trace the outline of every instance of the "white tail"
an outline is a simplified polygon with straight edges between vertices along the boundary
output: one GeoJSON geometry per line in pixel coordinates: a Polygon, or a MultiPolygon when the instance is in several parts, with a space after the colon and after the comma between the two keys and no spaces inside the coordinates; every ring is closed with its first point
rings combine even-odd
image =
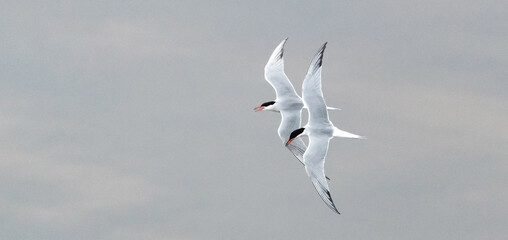
{"type": "MultiPolygon", "coordinates": [[[[339,108],[331,107],[327,106],[327,110],[343,110],[339,108]]],[[[304,104],[303,109],[307,109],[309,108],[305,105],[304,104]]]]}
{"type": "Polygon", "coordinates": [[[350,133],[339,129],[335,127],[334,126],[334,131],[333,136],[335,137],[352,138],[362,139],[366,139],[365,137],[350,133]]]}
{"type": "Polygon", "coordinates": [[[343,110],[339,108],[337,108],[327,106],[327,110],[343,110]]]}

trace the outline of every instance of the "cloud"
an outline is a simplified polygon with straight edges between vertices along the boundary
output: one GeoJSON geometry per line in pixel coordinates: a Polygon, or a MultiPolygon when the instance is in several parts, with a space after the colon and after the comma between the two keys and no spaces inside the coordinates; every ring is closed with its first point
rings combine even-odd
{"type": "Polygon", "coordinates": [[[506,199],[507,116],[505,33],[506,3],[497,0],[483,3],[445,1],[417,2],[339,2],[305,4],[296,2],[151,2],[131,1],[34,3],[17,1],[8,3],[0,10],[2,86],[0,90],[0,208],[3,225],[0,229],[0,239],[123,239],[127,238],[176,239],[272,238],[287,239],[343,238],[348,239],[429,239],[505,239],[506,199]],[[274,47],[285,37],[289,37],[285,57],[286,72],[299,90],[311,57],[323,41],[328,41],[323,72],[323,90],[328,104],[344,109],[329,114],[337,127],[369,137],[364,141],[332,140],[326,163],[332,196],[343,213],[339,218],[322,204],[301,166],[281,145],[276,132],[280,117],[276,114],[252,112],[251,107],[274,98],[274,92],[263,79],[263,66],[274,47]]]}
{"type": "Polygon", "coordinates": [[[4,152],[2,154],[1,168],[3,179],[9,179],[8,183],[18,186],[9,195],[8,200],[4,197],[3,201],[13,216],[23,221],[53,222],[65,225],[78,223],[87,214],[99,213],[103,211],[115,211],[131,207],[139,206],[150,202],[156,194],[157,188],[141,178],[125,174],[106,167],[101,167],[63,161],[59,159],[52,159],[52,155],[42,158],[40,153],[35,155],[16,152],[4,152]]]}

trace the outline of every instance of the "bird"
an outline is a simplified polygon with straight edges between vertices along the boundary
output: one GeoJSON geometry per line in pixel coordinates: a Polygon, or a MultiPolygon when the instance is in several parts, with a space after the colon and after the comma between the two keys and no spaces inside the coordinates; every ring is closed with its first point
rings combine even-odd
{"type": "Polygon", "coordinates": [[[308,122],[303,128],[299,128],[291,132],[289,139],[285,145],[290,145],[304,135],[308,136],[309,140],[309,144],[303,156],[306,171],[319,195],[329,208],[338,214],[340,214],[335,205],[330,194],[329,188],[324,170],[324,165],[329,145],[329,141],[334,137],[354,138],[363,139],[364,137],[341,130],[334,126],[329,119],[326,104],[323,95],[321,83],[322,62],[323,56],[327,43],[324,43],[312,60],[306,76],[303,83],[302,90],[303,101],[308,108],[308,122]]]}
{"type": "MultiPolygon", "coordinates": [[[[272,101],[263,102],[259,107],[254,108],[255,112],[262,111],[267,111],[280,112],[281,116],[281,121],[277,132],[283,144],[287,142],[288,137],[293,130],[301,127],[301,113],[305,105],[302,99],[297,93],[284,71],[284,62],[283,58],[284,50],[284,46],[288,38],[285,38],[275,49],[271,55],[264,69],[265,80],[273,87],[276,93],[276,99],[272,101]]],[[[307,147],[303,140],[297,139],[284,146],[304,165],[303,155],[307,147]]],[[[341,110],[338,108],[326,107],[330,110],[341,110]]]]}

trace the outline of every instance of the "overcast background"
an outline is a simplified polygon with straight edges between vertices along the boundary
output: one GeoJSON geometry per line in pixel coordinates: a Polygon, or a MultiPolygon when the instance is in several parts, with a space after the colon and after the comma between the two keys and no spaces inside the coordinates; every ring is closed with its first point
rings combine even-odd
{"type": "Polygon", "coordinates": [[[1,1],[0,8],[0,239],[149,239],[158,240],[247,239],[507,239],[508,217],[508,2],[502,1],[226,1],[124,1],[1,1]],[[273,49],[284,37],[289,37],[284,54],[286,71],[298,92],[311,59],[322,43],[328,41],[323,64],[323,90],[328,105],[344,109],[330,113],[330,118],[339,128],[366,136],[367,140],[333,139],[325,164],[332,195],[341,215],[334,214],[319,198],[301,165],[283,146],[276,133],[280,118],[278,114],[267,112],[254,113],[251,109],[274,98],[274,92],[263,76],[263,68],[273,49]]]}

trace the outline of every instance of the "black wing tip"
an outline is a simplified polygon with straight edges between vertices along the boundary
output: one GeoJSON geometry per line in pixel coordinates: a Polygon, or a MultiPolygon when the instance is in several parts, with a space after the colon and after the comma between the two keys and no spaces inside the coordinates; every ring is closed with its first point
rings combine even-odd
{"type": "Polygon", "coordinates": [[[326,41],[320,49],[319,52],[320,57],[319,55],[319,57],[318,64],[319,62],[319,67],[323,66],[322,65],[322,61],[324,53],[325,48],[326,50],[327,43],[326,41]]]}
{"type": "Polygon", "coordinates": [[[341,215],[341,213],[337,210],[335,206],[329,208],[333,209],[331,210],[333,211],[339,215],[341,215]]]}
{"type": "Polygon", "coordinates": [[[326,192],[328,199],[331,203],[332,204],[328,206],[335,212],[340,215],[340,213],[337,209],[334,203],[332,197],[331,199],[331,195],[329,191],[327,190],[326,192]]]}
{"type": "Polygon", "coordinates": [[[327,43],[326,41],[321,47],[316,54],[316,59],[314,65],[312,69],[312,73],[315,73],[322,65],[324,50],[326,49],[327,43]]]}
{"type": "Polygon", "coordinates": [[[334,203],[329,190],[324,187],[320,182],[316,180],[315,182],[314,180],[312,181],[315,186],[316,189],[321,197],[321,198],[330,209],[336,213],[340,215],[340,213],[337,209],[334,203]],[[321,191],[319,191],[318,186],[321,190],[321,191]],[[316,184],[318,184],[318,185],[317,187],[316,184]],[[326,201],[327,199],[329,202],[326,201]],[[318,192],[322,192],[320,193],[318,192]],[[326,197],[326,200],[325,199],[326,197]]]}
{"type": "Polygon", "coordinates": [[[279,60],[283,59],[284,49],[285,44],[288,39],[288,37],[287,37],[282,41],[282,45],[281,48],[277,57],[277,60],[279,60]]]}
{"type": "Polygon", "coordinates": [[[324,50],[326,49],[327,43],[326,41],[321,47],[318,52],[318,53],[323,54],[324,50]]]}

